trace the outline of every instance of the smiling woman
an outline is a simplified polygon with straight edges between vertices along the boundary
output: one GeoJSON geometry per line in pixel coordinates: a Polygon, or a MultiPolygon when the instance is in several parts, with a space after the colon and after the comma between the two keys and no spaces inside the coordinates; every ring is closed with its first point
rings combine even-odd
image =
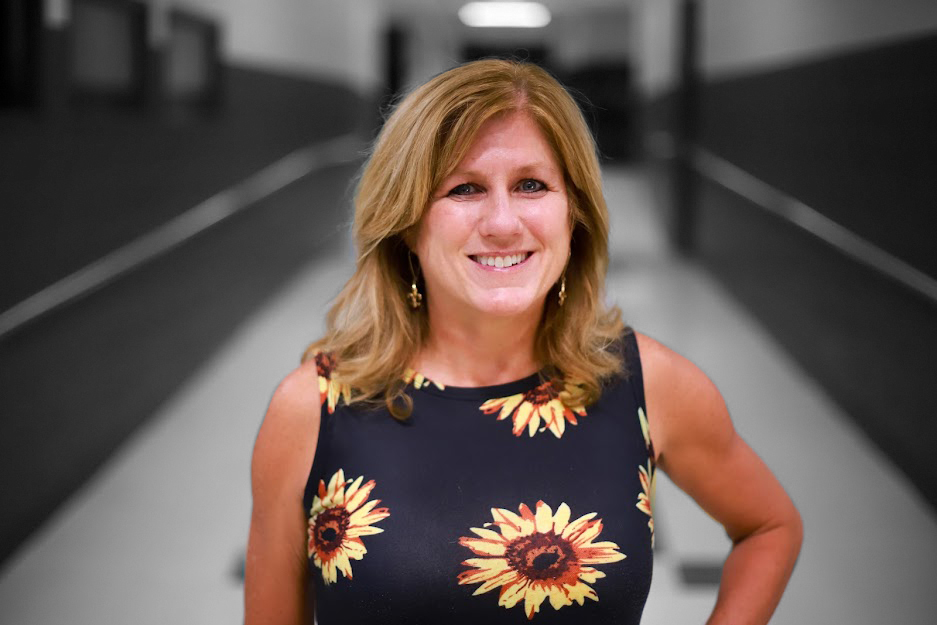
{"type": "Polygon", "coordinates": [[[356,270],[330,309],[326,334],[306,351],[303,364],[278,387],[256,441],[252,472],[254,502],[245,579],[246,623],[312,623],[312,608],[319,625],[370,623],[513,623],[538,617],[549,622],[638,624],[648,594],[652,568],[654,483],[660,467],[724,526],[734,542],[712,622],[767,623],[791,572],[800,542],[800,517],[776,480],[734,430],[718,391],[696,367],[658,343],[624,326],[619,311],[604,304],[608,225],[595,146],[580,112],[567,92],[543,70],[528,64],[492,60],[471,63],[443,73],[405,97],[387,121],[360,178],[355,205],[356,270]]]}
{"type": "MultiPolygon", "coordinates": [[[[569,209],[563,174],[539,128],[525,111],[516,111],[491,118],[480,129],[471,148],[434,194],[415,237],[413,248],[421,263],[427,290],[435,295],[428,301],[429,318],[450,319],[465,325],[477,324],[483,314],[487,324],[494,317],[523,315],[531,318],[529,325],[536,326],[546,294],[559,281],[569,255],[570,236],[569,209]]],[[[460,381],[461,385],[471,385],[471,380],[460,381]]]]}
{"type": "Polygon", "coordinates": [[[403,362],[432,378],[468,386],[512,380],[548,365],[581,382],[571,392],[583,403],[598,398],[602,378],[621,369],[621,356],[611,347],[624,329],[617,309],[607,310],[602,298],[607,260],[607,214],[594,142],[578,106],[561,85],[536,65],[481,60],[441,74],[403,100],[385,124],[359,182],[355,203],[354,235],[359,253],[356,272],[339,296],[329,316],[328,334],[308,349],[307,358],[320,351],[336,355],[338,376],[352,388],[352,401],[383,399],[391,412],[406,418],[411,400],[399,378],[403,362]],[[454,340],[477,345],[478,320],[512,328],[519,347],[504,345],[497,355],[477,354],[490,370],[476,374],[454,361],[441,371],[454,340]],[[424,304],[414,311],[405,297],[416,284],[424,304]],[[506,259],[523,256],[523,262],[504,270],[506,259]],[[563,290],[564,306],[558,305],[564,280],[571,287],[563,290]],[[464,328],[470,335],[447,336],[464,328]],[[432,323],[432,319],[446,319],[457,323],[432,323]],[[525,345],[533,340],[534,354],[525,345]]]}

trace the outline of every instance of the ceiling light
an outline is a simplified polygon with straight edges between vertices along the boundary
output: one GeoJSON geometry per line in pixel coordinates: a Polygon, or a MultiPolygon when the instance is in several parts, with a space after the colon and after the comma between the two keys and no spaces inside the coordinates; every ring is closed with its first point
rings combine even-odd
{"type": "Polygon", "coordinates": [[[489,2],[470,2],[461,7],[458,12],[460,20],[466,25],[472,27],[498,27],[537,28],[546,26],[551,20],[551,13],[544,5],[537,2],[507,1],[491,1],[489,2]]]}

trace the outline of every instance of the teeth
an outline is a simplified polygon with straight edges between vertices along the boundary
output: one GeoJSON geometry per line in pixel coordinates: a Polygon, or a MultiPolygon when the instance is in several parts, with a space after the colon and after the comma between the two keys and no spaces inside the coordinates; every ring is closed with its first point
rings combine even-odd
{"type": "Polygon", "coordinates": [[[475,256],[474,260],[480,264],[493,267],[501,268],[505,268],[513,266],[522,262],[528,257],[528,253],[521,253],[504,256],[475,256]]]}

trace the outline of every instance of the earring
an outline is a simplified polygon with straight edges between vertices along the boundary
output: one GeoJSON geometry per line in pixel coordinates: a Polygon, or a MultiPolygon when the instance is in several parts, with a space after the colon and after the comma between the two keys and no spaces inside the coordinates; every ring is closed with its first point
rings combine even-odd
{"type": "Polygon", "coordinates": [[[567,297],[566,292],[566,286],[565,271],[561,280],[560,289],[558,295],[558,300],[559,306],[563,306],[567,297]]]}
{"type": "Polygon", "coordinates": [[[412,254],[408,249],[408,262],[410,269],[412,278],[411,281],[411,290],[407,297],[408,300],[412,309],[418,309],[421,305],[423,297],[419,291],[416,284],[417,276],[412,264],[412,254]]]}

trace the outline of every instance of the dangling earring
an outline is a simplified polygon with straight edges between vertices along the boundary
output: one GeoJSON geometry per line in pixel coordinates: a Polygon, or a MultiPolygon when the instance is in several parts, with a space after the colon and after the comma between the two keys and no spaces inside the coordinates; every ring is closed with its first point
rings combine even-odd
{"type": "Polygon", "coordinates": [[[416,284],[417,276],[412,263],[412,252],[408,251],[408,262],[410,269],[412,278],[411,281],[411,290],[407,297],[408,300],[412,309],[418,309],[421,305],[423,297],[419,291],[416,284]]]}
{"type": "Polygon", "coordinates": [[[562,276],[560,288],[558,295],[558,300],[559,306],[563,306],[567,297],[566,292],[566,288],[565,271],[562,276]]]}

